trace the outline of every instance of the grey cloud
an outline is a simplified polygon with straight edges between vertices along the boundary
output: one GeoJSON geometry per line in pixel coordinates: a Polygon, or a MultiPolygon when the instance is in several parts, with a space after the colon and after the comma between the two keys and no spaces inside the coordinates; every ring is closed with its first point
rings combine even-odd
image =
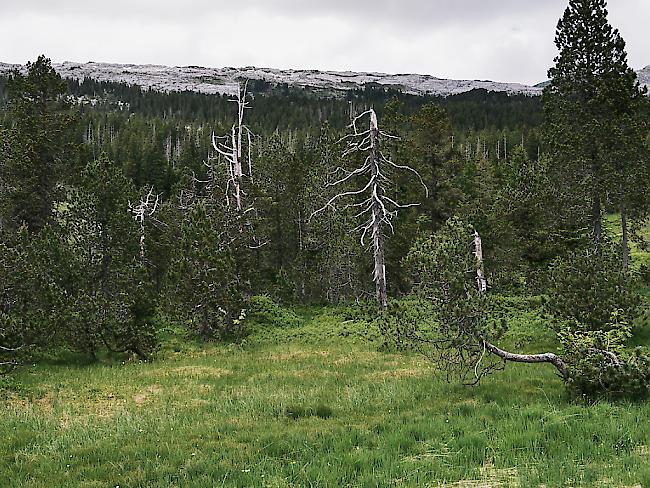
{"type": "Polygon", "coordinates": [[[84,15],[120,18],[139,17],[143,20],[159,21],[199,19],[208,15],[226,14],[238,10],[261,12],[265,14],[297,18],[324,15],[358,21],[380,22],[409,28],[427,26],[434,27],[451,23],[462,23],[488,21],[496,17],[523,15],[536,15],[540,12],[556,11],[560,14],[566,0],[352,0],[249,0],[244,2],[219,0],[191,0],[182,2],[167,0],[114,0],[110,1],[82,0],[10,0],[9,4],[2,7],[5,15],[29,12],[52,13],[63,16],[70,15],[75,16],[84,15]]]}

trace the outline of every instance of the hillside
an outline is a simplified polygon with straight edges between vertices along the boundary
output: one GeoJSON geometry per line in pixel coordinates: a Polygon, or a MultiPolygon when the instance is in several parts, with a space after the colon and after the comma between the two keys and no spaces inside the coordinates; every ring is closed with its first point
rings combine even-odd
{"type": "MultiPolygon", "coordinates": [[[[64,78],[81,80],[89,78],[97,81],[125,83],[163,92],[180,91],[188,91],[206,94],[230,94],[235,92],[239,81],[244,79],[255,80],[274,85],[286,84],[291,87],[305,88],[333,96],[354,89],[370,86],[377,86],[396,89],[406,94],[447,96],[463,93],[478,89],[515,94],[537,95],[541,93],[541,88],[513,83],[505,83],[483,80],[448,80],[428,75],[410,74],[395,74],[302,70],[284,70],[251,67],[237,68],[209,68],[192,66],[182,67],[172,67],[152,65],[115,64],[94,62],[84,63],[66,62],[54,65],[55,70],[64,78]]],[[[17,66],[0,63],[0,75],[17,66]]]]}
{"type": "MultiPolygon", "coordinates": [[[[97,81],[123,83],[161,92],[181,92],[186,91],[204,94],[234,94],[240,80],[256,80],[260,85],[296,87],[314,91],[322,95],[337,97],[348,91],[368,87],[384,87],[413,95],[446,96],[456,95],[476,90],[534,96],[541,95],[544,83],[533,86],[516,83],[506,83],[487,80],[450,80],[422,74],[395,74],[306,70],[286,70],[250,67],[236,68],[213,68],[193,66],[175,67],[152,65],[118,64],[93,62],[84,63],[66,62],[52,65],[63,78],[79,80],[90,79],[97,81]]],[[[640,80],[645,86],[650,86],[650,65],[637,72],[640,80]]],[[[18,66],[0,62],[0,74],[4,74],[18,66]]]]}

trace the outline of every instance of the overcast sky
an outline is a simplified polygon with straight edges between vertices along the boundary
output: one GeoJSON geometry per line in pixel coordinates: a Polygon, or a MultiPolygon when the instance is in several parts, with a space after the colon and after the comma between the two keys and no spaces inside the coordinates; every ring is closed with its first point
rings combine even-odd
{"type": "MultiPolygon", "coordinates": [[[[43,53],[55,61],[98,61],[144,64],[223,66],[254,66],[279,68],[375,71],[394,73],[418,73],[457,79],[488,79],[499,81],[534,83],[544,80],[555,55],[554,31],[569,0],[192,0],[0,0],[0,62],[25,63],[43,53]]],[[[637,69],[650,64],[650,0],[610,0],[610,23],[620,30],[627,43],[630,64],[637,69]]]]}

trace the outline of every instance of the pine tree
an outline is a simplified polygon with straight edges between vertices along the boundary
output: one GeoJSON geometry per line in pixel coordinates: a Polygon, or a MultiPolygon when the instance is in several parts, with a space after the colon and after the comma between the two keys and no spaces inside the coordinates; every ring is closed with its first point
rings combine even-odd
{"type": "Polygon", "coordinates": [[[76,160],[76,120],[70,109],[70,104],[65,95],[65,84],[52,67],[49,59],[41,56],[33,63],[28,63],[26,75],[16,70],[8,81],[10,116],[14,127],[0,131],[0,185],[2,189],[0,214],[10,227],[18,228],[24,221],[31,232],[42,229],[49,217],[61,183],[70,175],[76,160]]]}
{"type": "MultiPolygon", "coordinates": [[[[618,30],[609,25],[605,0],[571,0],[558,24],[555,42],[560,52],[549,72],[551,83],[545,90],[543,99],[546,116],[545,132],[556,174],[556,183],[564,188],[568,206],[574,206],[579,213],[573,216],[585,224],[590,222],[592,240],[596,244],[602,239],[602,218],[605,191],[615,185],[617,193],[624,184],[620,175],[625,172],[620,159],[621,153],[631,153],[642,140],[623,138],[619,135],[634,130],[644,92],[640,89],[635,73],[628,65],[624,42],[618,30]]],[[[634,192],[638,189],[628,187],[623,192],[634,192]]]]}
{"type": "Polygon", "coordinates": [[[134,200],[136,190],[119,167],[102,155],[98,160],[88,164],[80,174],[79,187],[70,190],[68,199],[56,209],[52,228],[58,240],[53,246],[56,251],[51,261],[57,281],[64,290],[66,299],[54,308],[54,313],[61,319],[59,340],[94,356],[102,347],[114,352],[132,352],[145,359],[154,348],[156,341],[151,318],[155,307],[154,291],[145,262],[141,245],[139,225],[129,211],[129,202],[134,200]]]}

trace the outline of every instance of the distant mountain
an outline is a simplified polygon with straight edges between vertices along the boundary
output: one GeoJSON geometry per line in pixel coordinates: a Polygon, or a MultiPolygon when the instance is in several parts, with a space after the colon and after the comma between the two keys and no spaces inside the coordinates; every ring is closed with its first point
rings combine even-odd
{"type": "MultiPolygon", "coordinates": [[[[171,67],[155,65],[114,64],[93,62],[83,63],[65,62],[52,65],[62,77],[80,80],[89,79],[106,82],[120,82],[162,92],[189,91],[207,94],[232,94],[236,92],[238,84],[241,80],[255,80],[275,86],[284,85],[308,89],[330,96],[337,96],[349,90],[370,86],[392,88],[408,94],[448,96],[462,93],[477,89],[484,89],[490,92],[504,92],[509,94],[540,95],[543,89],[544,83],[535,86],[513,83],[505,83],[482,80],[452,80],[437,78],[429,75],[368,73],[309,70],[285,70],[249,67],[241,68],[209,68],[193,66],[181,67],[171,67]]],[[[639,72],[639,76],[643,84],[650,85],[650,65],[639,72]]],[[[8,72],[18,66],[0,63],[0,74],[8,72]]]]}

